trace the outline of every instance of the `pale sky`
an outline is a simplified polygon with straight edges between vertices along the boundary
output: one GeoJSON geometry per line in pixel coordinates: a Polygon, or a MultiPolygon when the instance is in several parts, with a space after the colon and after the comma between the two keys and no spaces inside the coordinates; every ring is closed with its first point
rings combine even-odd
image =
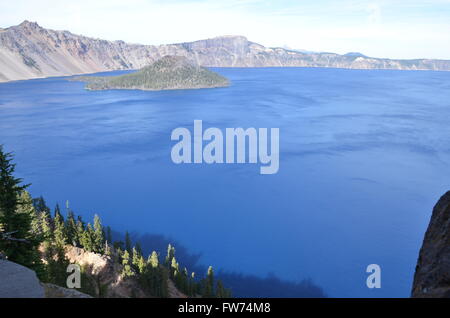
{"type": "Polygon", "coordinates": [[[249,40],[268,46],[277,46],[308,50],[342,53],[357,52],[376,57],[401,58],[437,58],[450,59],[450,0],[307,0],[222,0],[78,0],[74,1],[54,0],[29,1],[25,0],[0,1],[0,28],[18,24],[26,19],[37,22],[43,27],[60,30],[68,30],[74,33],[110,40],[123,40],[127,42],[146,44],[163,44],[198,40],[223,35],[245,35],[249,40]]]}

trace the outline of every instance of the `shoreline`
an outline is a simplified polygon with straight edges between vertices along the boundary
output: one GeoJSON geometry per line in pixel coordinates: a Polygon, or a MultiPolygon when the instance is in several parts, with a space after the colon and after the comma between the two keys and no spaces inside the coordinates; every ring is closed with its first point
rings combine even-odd
{"type": "MultiPolygon", "coordinates": [[[[450,70],[415,69],[409,69],[387,68],[356,68],[334,67],[312,66],[247,66],[202,66],[209,69],[212,68],[235,69],[259,69],[272,68],[295,69],[295,68],[302,69],[335,69],[342,70],[365,71],[389,71],[412,72],[416,71],[421,72],[450,72],[450,70]]],[[[108,70],[96,72],[80,73],[76,73],[69,75],[55,75],[34,77],[21,79],[7,80],[5,81],[0,79],[0,84],[13,82],[34,80],[52,78],[80,76],[91,75],[101,73],[105,73],[121,71],[136,71],[139,69],[117,69],[115,70],[108,70]]]]}

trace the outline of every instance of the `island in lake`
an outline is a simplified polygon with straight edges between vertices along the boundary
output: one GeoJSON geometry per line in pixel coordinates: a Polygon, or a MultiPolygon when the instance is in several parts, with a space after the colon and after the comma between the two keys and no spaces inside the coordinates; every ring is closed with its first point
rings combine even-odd
{"type": "Polygon", "coordinates": [[[228,79],[212,71],[198,65],[192,62],[185,57],[181,56],[165,56],[152,64],[143,68],[136,72],[128,74],[116,76],[81,76],[71,79],[74,80],[86,82],[86,89],[93,90],[120,89],[160,90],[212,88],[229,86],[228,79]]]}

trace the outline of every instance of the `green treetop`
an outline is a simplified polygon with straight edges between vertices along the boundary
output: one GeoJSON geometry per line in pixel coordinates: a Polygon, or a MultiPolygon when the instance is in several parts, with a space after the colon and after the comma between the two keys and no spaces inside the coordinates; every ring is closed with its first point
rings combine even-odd
{"type": "Polygon", "coordinates": [[[132,245],[130,236],[128,232],[129,231],[126,231],[125,236],[125,248],[130,254],[132,251],[132,245]]]}
{"type": "Polygon", "coordinates": [[[103,228],[99,216],[96,214],[94,217],[94,229],[93,238],[94,248],[95,252],[99,253],[103,253],[104,251],[104,237],[103,228]]]}
{"type": "Polygon", "coordinates": [[[214,272],[212,266],[209,266],[207,273],[207,276],[204,281],[203,293],[203,297],[210,298],[210,297],[214,297],[214,272]]]}
{"type": "Polygon", "coordinates": [[[65,224],[63,219],[59,211],[55,211],[54,226],[54,242],[57,246],[62,247],[64,247],[67,243],[68,239],[65,224]]]}
{"type": "Polygon", "coordinates": [[[169,243],[167,250],[167,255],[165,260],[166,266],[171,266],[172,262],[172,260],[175,256],[175,248],[170,244],[169,243]]]}
{"type": "Polygon", "coordinates": [[[149,258],[148,262],[151,266],[153,268],[158,268],[159,264],[159,260],[158,255],[156,251],[153,251],[150,257],[149,258]]]}
{"type": "Polygon", "coordinates": [[[122,274],[125,278],[126,277],[134,276],[134,273],[130,265],[130,256],[128,251],[126,250],[125,250],[122,256],[122,261],[123,269],[122,274]]]}
{"type": "Polygon", "coordinates": [[[32,232],[32,223],[33,217],[31,207],[24,207],[28,202],[22,202],[21,197],[27,185],[23,185],[21,179],[14,177],[15,166],[12,162],[13,156],[9,153],[5,153],[0,145],[0,231],[6,233],[10,233],[15,240],[0,239],[0,249],[10,260],[30,268],[40,271],[42,267],[42,264],[39,257],[38,248],[40,241],[32,232]]]}
{"type": "Polygon", "coordinates": [[[70,210],[68,210],[68,213],[66,223],[67,236],[68,242],[74,246],[79,246],[80,243],[79,240],[77,229],[77,225],[75,219],[74,213],[70,210]]]}

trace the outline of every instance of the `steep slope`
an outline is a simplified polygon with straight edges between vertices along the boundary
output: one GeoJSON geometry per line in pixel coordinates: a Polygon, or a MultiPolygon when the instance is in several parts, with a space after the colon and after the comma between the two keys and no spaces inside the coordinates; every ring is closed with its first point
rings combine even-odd
{"type": "Polygon", "coordinates": [[[65,288],[48,283],[41,283],[37,277],[36,273],[34,271],[19,264],[5,260],[0,258],[0,298],[79,298],[91,298],[91,296],[82,293],[76,290],[65,288]]]}
{"type": "Polygon", "coordinates": [[[363,69],[435,70],[450,71],[450,61],[421,59],[413,60],[396,60],[372,58],[361,55],[342,55],[331,53],[309,53],[279,48],[268,48],[256,43],[251,42],[242,36],[225,36],[192,42],[156,46],[150,45],[128,44],[122,41],[107,41],[73,34],[67,31],[56,31],[43,28],[36,23],[25,21],[19,25],[0,30],[0,81],[8,81],[53,76],[61,76],[124,69],[139,69],[166,55],[184,56],[202,66],[213,67],[327,67],[363,69]]]}
{"type": "Polygon", "coordinates": [[[66,288],[49,283],[42,284],[45,292],[45,298],[93,298],[92,296],[80,292],[75,289],[72,289],[66,288]]]}
{"type": "Polygon", "coordinates": [[[143,68],[136,72],[129,74],[117,76],[95,77],[87,76],[74,78],[76,80],[87,81],[86,88],[92,90],[117,89],[165,90],[170,89],[186,89],[209,88],[229,86],[228,80],[220,75],[196,64],[189,61],[186,57],[174,56],[165,56],[152,64],[143,68]]]}
{"type": "Polygon", "coordinates": [[[0,33],[0,80],[12,80],[51,76],[55,76],[79,74],[120,69],[140,68],[149,63],[155,54],[151,52],[151,48],[140,45],[129,45],[122,42],[112,42],[75,35],[66,31],[56,31],[44,29],[37,24],[26,21],[17,26],[11,27],[0,33]]]}
{"type": "MultiPolygon", "coordinates": [[[[97,296],[112,298],[125,298],[136,297],[143,298],[154,297],[140,287],[136,279],[130,278],[125,279],[121,274],[122,266],[116,262],[109,256],[88,252],[83,249],[67,245],[66,248],[66,256],[70,263],[80,265],[87,275],[84,279],[89,279],[92,291],[97,296]]],[[[90,298],[93,296],[82,293],[75,289],[70,289],[48,283],[44,283],[40,282],[34,271],[16,263],[6,260],[0,259],[0,298],[90,298]]],[[[169,298],[186,298],[188,297],[178,290],[173,282],[169,278],[168,285],[169,298]]],[[[82,280],[82,284],[86,284],[86,280],[82,280]]]]}
{"type": "Polygon", "coordinates": [[[415,273],[412,291],[412,297],[446,297],[450,298],[450,191],[443,195],[434,208],[429,225],[424,238],[423,244],[421,248],[415,273]]]}
{"type": "MultiPolygon", "coordinates": [[[[123,266],[114,259],[118,257],[113,250],[111,256],[103,255],[97,253],[89,252],[81,248],[67,245],[65,249],[65,255],[71,264],[79,264],[87,275],[86,277],[91,280],[91,287],[95,295],[108,298],[128,298],[133,297],[142,298],[155,297],[142,288],[136,279],[132,277],[125,278],[122,274],[123,270],[123,266]]],[[[186,298],[188,297],[178,290],[170,279],[168,281],[168,298],[186,298]]]]}

